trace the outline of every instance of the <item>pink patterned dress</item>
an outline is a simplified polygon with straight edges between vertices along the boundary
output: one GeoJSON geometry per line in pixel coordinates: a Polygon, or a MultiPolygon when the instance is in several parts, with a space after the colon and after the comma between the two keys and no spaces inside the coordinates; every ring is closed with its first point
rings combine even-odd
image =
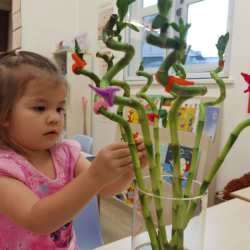
{"type": "MultiPolygon", "coordinates": [[[[81,148],[78,142],[71,140],[65,140],[56,143],[50,150],[56,171],[57,177],[54,181],[50,179],[40,172],[24,158],[18,154],[13,150],[0,150],[0,174],[10,176],[21,181],[37,195],[41,199],[55,193],[60,190],[70,182],[71,182],[74,177],[74,171],[75,165],[79,157],[81,148]]],[[[0,250],[70,250],[79,250],[76,243],[76,239],[74,230],[72,226],[72,220],[50,235],[38,235],[22,228],[12,222],[1,213],[0,214],[0,250]]]]}

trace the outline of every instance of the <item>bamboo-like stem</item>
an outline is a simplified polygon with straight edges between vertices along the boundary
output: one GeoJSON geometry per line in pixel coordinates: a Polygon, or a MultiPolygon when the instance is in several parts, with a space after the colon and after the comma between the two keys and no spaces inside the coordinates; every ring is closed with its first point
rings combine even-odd
{"type": "MultiPolygon", "coordinates": [[[[225,100],[226,96],[226,90],[224,82],[221,78],[219,78],[217,74],[222,71],[222,67],[218,67],[210,73],[214,80],[216,81],[220,88],[220,97],[214,101],[210,101],[202,103],[199,105],[200,111],[200,119],[194,148],[193,153],[192,160],[186,186],[185,191],[184,198],[189,198],[190,196],[190,192],[192,184],[194,177],[196,167],[198,158],[199,150],[200,143],[202,135],[205,122],[205,107],[208,106],[213,106],[221,103],[225,100]]],[[[188,208],[188,200],[183,203],[185,204],[184,211],[184,217],[188,208]]]]}
{"type": "Polygon", "coordinates": [[[173,189],[173,198],[177,198],[176,203],[176,209],[173,210],[173,227],[172,230],[178,232],[179,239],[177,242],[178,249],[179,248],[183,245],[183,209],[184,204],[182,200],[182,183],[181,179],[180,160],[180,146],[178,136],[178,115],[179,109],[184,101],[185,101],[189,98],[181,97],[179,96],[171,107],[170,110],[169,119],[171,139],[172,148],[173,156],[173,180],[174,184],[173,189]]]}
{"type": "Polygon", "coordinates": [[[108,64],[108,68],[107,71],[109,71],[113,66],[113,62],[114,56],[111,57],[111,58],[106,54],[99,51],[96,53],[96,57],[101,58],[108,64]]]}
{"type": "MultiPolygon", "coordinates": [[[[154,132],[155,152],[155,159],[157,170],[157,178],[161,197],[163,195],[162,188],[161,167],[160,143],[159,142],[159,120],[156,116],[154,119],[154,132]]],[[[143,76],[147,78],[148,80],[147,84],[136,94],[136,97],[141,98],[147,101],[149,104],[154,114],[158,115],[159,111],[158,111],[157,107],[151,98],[146,94],[145,93],[151,85],[153,81],[153,76],[146,72],[141,71],[137,71],[136,74],[139,76],[143,76]]],[[[161,241],[165,249],[167,247],[168,243],[167,236],[164,219],[164,214],[162,213],[158,214],[160,215],[159,217],[157,212],[158,219],[159,233],[161,241]]],[[[163,211],[163,206],[162,199],[159,205],[162,207],[158,208],[163,211]]]]}
{"type": "MultiPolygon", "coordinates": [[[[121,124],[126,132],[128,140],[128,143],[132,158],[134,165],[134,169],[138,186],[142,191],[146,192],[145,186],[143,180],[143,178],[138,155],[131,128],[128,122],[123,118],[115,114],[113,114],[109,111],[102,108],[98,112],[103,115],[109,119],[118,123],[121,124]]],[[[151,213],[148,206],[147,197],[145,193],[139,193],[139,196],[143,214],[151,242],[152,249],[155,250],[160,250],[158,243],[158,238],[151,213]]]]}
{"type": "MultiPolygon", "coordinates": [[[[138,112],[140,120],[145,146],[147,156],[149,164],[150,173],[152,186],[152,191],[155,197],[154,198],[156,208],[156,212],[158,220],[159,225],[159,229],[165,231],[165,226],[163,214],[163,208],[162,199],[157,197],[160,197],[160,192],[157,174],[157,169],[154,157],[153,147],[150,135],[148,120],[145,109],[141,103],[134,100],[130,101],[132,100],[123,97],[115,96],[115,104],[120,105],[122,105],[132,107],[138,112]]],[[[165,248],[166,248],[168,243],[163,243],[164,247],[165,248]]]]}
{"type": "MultiPolygon", "coordinates": [[[[224,161],[229,152],[237,139],[239,135],[245,128],[250,126],[250,119],[249,119],[240,123],[233,131],[230,135],[225,145],[216,160],[200,188],[197,192],[195,196],[196,197],[198,197],[203,196],[209,186],[215,175],[224,161]]],[[[188,224],[188,223],[192,217],[195,210],[201,198],[197,198],[199,199],[194,200],[190,206],[187,213],[186,217],[184,221],[184,226],[185,228],[188,224]]]]}

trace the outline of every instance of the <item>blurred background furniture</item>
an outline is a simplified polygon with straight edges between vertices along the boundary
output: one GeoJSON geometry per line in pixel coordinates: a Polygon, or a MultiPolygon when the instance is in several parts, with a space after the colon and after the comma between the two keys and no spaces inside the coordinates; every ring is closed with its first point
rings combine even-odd
{"type": "Polygon", "coordinates": [[[88,136],[79,134],[80,135],[76,135],[71,139],[74,140],[80,143],[81,147],[81,151],[85,152],[89,154],[90,154],[91,147],[93,142],[93,138],[88,136]]]}
{"type": "Polygon", "coordinates": [[[75,231],[77,242],[78,247],[82,250],[91,250],[104,245],[102,238],[100,227],[100,222],[98,208],[97,200],[96,195],[87,205],[73,220],[73,224],[75,231]]]}

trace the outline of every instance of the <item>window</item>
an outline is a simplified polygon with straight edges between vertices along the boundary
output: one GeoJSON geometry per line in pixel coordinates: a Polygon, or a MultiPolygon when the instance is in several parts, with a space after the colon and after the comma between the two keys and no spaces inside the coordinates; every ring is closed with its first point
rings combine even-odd
{"type": "MultiPolygon", "coordinates": [[[[187,44],[192,46],[187,59],[185,67],[187,78],[210,78],[210,71],[217,67],[219,59],[217,53],[216,44],[220,35],[231,32],[234,0],[175,0],[169,16],[170,22],[177,22],[181,16],[184,21],[192,24],[187,36],[187,44]]],[[[125,80],[142,80],[135,75],[138,69],[141,61],[144,61],[144,69],[148,72],[154,75],[165,57],[169,54],[169,50],[159,48],[155,46],[146,43],[145,39],[148,32],[153,32],[158,36],[160,31],[151,29],[152,21],[158,13],[157,0],[137,0],[131,6],[128,20],[139,28],[140,33],[126,29],[126,41],[132,44],[135,48],[136,54],[129,66],[125,71],[125,80]]],[[[228,77],[229,62],[230,56],[230,43],[229,41],[225,56],[226,61],[224,71],[220,73],[219,77],[228,77]]],[[[172,38],[177,35],[171,27],[168,31],[168,36],[172,38]]],[[[169,73],[174,74],[174,72],[169,73]]]]}

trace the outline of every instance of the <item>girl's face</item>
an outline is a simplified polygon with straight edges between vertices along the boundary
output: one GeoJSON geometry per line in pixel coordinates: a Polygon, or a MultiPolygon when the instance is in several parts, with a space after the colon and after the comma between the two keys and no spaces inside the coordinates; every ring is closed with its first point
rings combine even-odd
{"type": "Polygon", "coordinates": [[[64,124],[64,115],[63,113],[65,104],[66,90],[64,84],[60,84],[54,85],[53,82],[43,83],[37,79],[27,84],[26,90],[24,94],[14,107],[12,113],[10,120],[5,125],[10,136],[17,145],[30,150],[44,150],[52,147],[62,132],[64,124]]]}

